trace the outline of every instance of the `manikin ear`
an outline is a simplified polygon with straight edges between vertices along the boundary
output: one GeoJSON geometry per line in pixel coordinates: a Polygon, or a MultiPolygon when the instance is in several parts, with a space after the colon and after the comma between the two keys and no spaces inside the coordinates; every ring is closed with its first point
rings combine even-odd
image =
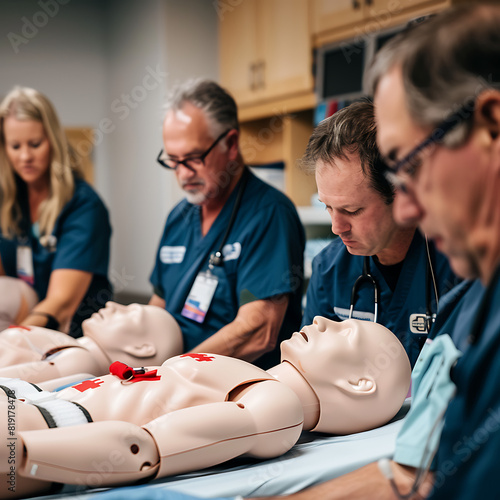
{"type": "Polygon", "coordinates": [[[128,345],[124,346],[122,350],[126,353],[132,356],[139,358],[149,358],[155,356],[157,353],[157,349],[155,345],[150,343],[145,343],[140,345],[128,345]]]}
{"type": "Polygon", "coordinates": [[[361,378],[358,380],[350,380],[342,379],[337,381],[335,385],[343,392],[353,397],[360,396],[370,395],[375,393],[377,388],[376,383],[373,379],[367,378],[361,378]]]}

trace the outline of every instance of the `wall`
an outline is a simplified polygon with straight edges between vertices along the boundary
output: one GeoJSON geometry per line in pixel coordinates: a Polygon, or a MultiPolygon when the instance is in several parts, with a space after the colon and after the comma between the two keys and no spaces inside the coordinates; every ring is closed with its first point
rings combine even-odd
{"type": "Polygon", "coordinates": [[[162,106],[166,93],[172,84],[188,77],[206,76],[216,78],[218,73],[217,56],[217,18],[211,2],[204,0],[149,0],[143,3],[132,0],[112,0],[110,4],[109,58],[110,74],[108,105],[119,102],[120,112],[115,115],[116,130],[109,136],[111,184],[111,201],[114,212],[114,229],[113,264],[126,293],[151,295],[148,279],[151,272],[167,213],[182,196],[173,173],[162,169],[155,161],[162,146],[161,129],[163,115],[162,106]],[[131,95],[130,106],[124,104],[123,94],[131,95]],[[150,90],[140,90],[136,87],[155,87],[150,90]],[[154,86],[155,78],[159,85],[154,86]]]}
{"type": "Polygon", "coordinates": [[[96,188],[109,208],[113,227],[111,277],[117,292],[128,294],[151,295],[148,279],[153,265],[156,249],[168,211],[182,196],[172,173],[162,170],[155,160],[161,146],[162,103],[170,84],[189,77],[205,76],[214,78],[218,75],[217,52],[217,14],[210,0],[1,0],[0,5],[0,60],[2,65],[1,96],[16,84],[36,87],[54,102],[64,126],[84,126],[95,128],[94,155],[96,188]]]}

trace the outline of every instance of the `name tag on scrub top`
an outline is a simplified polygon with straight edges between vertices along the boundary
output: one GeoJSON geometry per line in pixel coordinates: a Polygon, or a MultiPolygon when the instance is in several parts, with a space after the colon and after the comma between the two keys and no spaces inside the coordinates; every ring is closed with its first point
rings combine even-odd
{"type": "Polygon", "coordinates": [[[22,245],[17,246],[17,261],[16,265],[17,269],[17,276],[21,279],[33,287],[34,281],[34,276],[33,263],[32,250],[30,246],[22,245]]]}
{"type": "Polygon", "coordinates": [[[208,270],[198,274],[191,289],[187,299],[182,310],[181,315],[192,320],[202,324],[210,306],[218,284],[218,279],[208,270]]]}

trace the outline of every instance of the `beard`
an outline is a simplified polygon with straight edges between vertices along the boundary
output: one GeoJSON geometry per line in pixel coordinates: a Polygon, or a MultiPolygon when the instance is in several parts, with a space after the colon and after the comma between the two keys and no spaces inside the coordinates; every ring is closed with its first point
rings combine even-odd
{"type": "Polygon", "coordinates": [[[188,202],[194,205],[200,205],[206,201],[207,197],[204,193],[200,192],[190,192],[186,191],[186,198],[188,202]]]}

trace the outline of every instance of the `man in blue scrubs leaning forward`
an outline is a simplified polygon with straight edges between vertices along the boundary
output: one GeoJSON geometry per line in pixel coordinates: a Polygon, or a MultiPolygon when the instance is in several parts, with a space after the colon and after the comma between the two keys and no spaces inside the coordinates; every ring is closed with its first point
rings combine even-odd
{"type": "Polygon", "coordinates": [[[163,126],[164,149],[158,157],[159,164],[173,171],[186,196],[169,214],[161,240],[151,281],[155,291],[149,303],[165,308],[176,318],[182,330],[185,351],[208,352],[236,357],[267,368],[279,362],[279,343],[300,327],[304,240],[304,231],[292,202],[282,193],[255,177],[244,164],[239,148],[239,129],[236,104],[231,96],[215,82],[198,80],[179,87],[171,96],[163,126]]]}
{"type": "Polygon", "coordinates": [[[413,366],[427,336],[433,315],[437,307],[436,299],[457,284],[457,279],[450,269],[447,258],[435,249],[432,243],[427,244],[424,236],[416,230],[416,224],[402,228],[396,224],[392,212],[395,190],[384,176],[384,167],[376,143],[376,130],[373,106],[368,100],[354,103],[321,122],[313,132],[302,160],[303,168],[315,172],[319,198],[324,203],[332,221],[332,232],[339,236],[314,259],[312,275],[307,294],[307,302],[302,325],[310,324],[316,315],[342,320],[352,317],[381,323],[395,333],[404,346],[413,366]],[[363,279],[353,288],[358,277],[363,275],[363,279]],[[375,286],[378,294],[378,304],[375,303],[375,286]]]}

